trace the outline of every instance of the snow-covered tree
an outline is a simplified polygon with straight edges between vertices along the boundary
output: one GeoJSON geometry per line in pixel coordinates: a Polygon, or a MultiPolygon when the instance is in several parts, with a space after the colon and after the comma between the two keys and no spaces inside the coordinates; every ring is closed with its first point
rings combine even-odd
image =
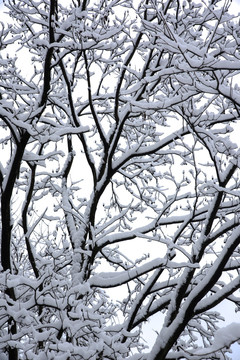
{"type": "Polygon", "coordinates": [[[226,359],[229,346],[240,339],[240,324],[234,323],[222,328],[222,317],[214,307],[224,301],[240,311],[240,180],[239,176],[240,152],[236,144],[239,140],[240,98],[239,78],[240,68],[240,19],[229,10],[229,0],[186,1],[182,0],[68,0],[6,0],[7,18],[1,23],[0,86],[0,172],[1,194],[0,351],[3,359],[61,360],[74,359],[149,360],[184,359],[193,360],[226,359]],[[143,340],[156,315],[159,321],[155,343],[152,348],[143,340]]]}

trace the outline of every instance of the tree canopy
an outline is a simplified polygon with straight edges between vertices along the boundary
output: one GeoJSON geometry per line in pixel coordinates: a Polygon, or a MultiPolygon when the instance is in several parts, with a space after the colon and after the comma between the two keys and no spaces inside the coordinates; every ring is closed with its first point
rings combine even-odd
{"type": "Polygon", "coordinates": [[[183,1],[175,0],[100,0],[95,2],[91,0],[7,0],[4,5],[9,19],[1,23],[0,48],[0,118],[1,250],[0,289],[0,354],[10,360],[26,359],[85,360],[161,360],[180,359],[193,360],[228,359],[229,346],[240,339],[240,324],[233,323],[221,329],[222,315],[216,311],[215,306],[226,300],[238,312],[240,308],[240,181],[239,174],[240,154],[239,147],[240,89],[238,85],[240,69],[240,18],[230,11],[230,0],[183,1]],[[144,325],[157,313],[161,319],[152,349],[145,341],[144,325]]]}

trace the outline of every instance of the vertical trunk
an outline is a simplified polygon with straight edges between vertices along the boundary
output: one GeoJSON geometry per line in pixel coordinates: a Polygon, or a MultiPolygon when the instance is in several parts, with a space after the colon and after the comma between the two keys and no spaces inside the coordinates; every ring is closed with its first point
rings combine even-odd
{"type": "MultiPolygon", "coordinates": [[[[16,146],[16,150],[13,157],[7,177],[3,182],[3,187],[1,201],[1,219],[2,223],[1,246],[1,264],[4,271],[9,271],[11,274],[11,238],[12,230],[11,207],[11,202],[12,194],[15,182],[18,176],[21,162],[25,147],[30,135],[26,134],[22,137],[22,141],[16,146]]],[[[10,317],[8,321],[8,327],[10,336],[17,333],[17,325],[13,318],[10,317]]],[[[9,360],[18,360],[18,353],[17,349],[13,349],[9,348],[9,360]]],[[[6,295],[15,302],[15,294],[13,288],[7,288],[6,291],[6,295]]]]}

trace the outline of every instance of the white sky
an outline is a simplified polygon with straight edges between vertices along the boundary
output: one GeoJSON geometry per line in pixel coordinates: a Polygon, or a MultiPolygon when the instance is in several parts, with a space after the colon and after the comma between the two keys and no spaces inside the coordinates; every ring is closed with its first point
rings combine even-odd
{"type": "MultiPolygon", "coordinates": [[[[235,313],[233,306],[229,307],[228,304],[224,303],[220,305],[219,305],[217,309],[226,318],[226,325],[232,322],[236,322],[240,323],[240,317],[239,313],[235,313]]],[[[229,356],[231,356],[233,360],[240,360],[240,345],[236,344],[232,345],[233,354],[229,356]]],[[[232,0],[232,14],[236,14],[240,12],[240,0],[232,0]]],[[[148,341],[150,348],[154,342],[156,337],[155,332],[149,331],[147,337],[146,335],[146,340],[148,341]]],[[[159,316],[156,316],[151,323],[151,327],[155,330],[159,330],[159,316]]],[[[6,17],[1,11],[0,14],[0,22],[3,21],[3,17],[7,18],[6,17]]],[[[3,9],[3,2],[4,1],[0,0],[0,11],[4,10],[3,9]]]]}

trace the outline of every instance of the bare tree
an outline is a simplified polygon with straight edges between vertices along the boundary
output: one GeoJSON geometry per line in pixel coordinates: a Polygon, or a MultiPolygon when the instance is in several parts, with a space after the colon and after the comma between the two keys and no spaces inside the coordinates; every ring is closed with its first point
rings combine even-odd
{"type": "Polygon", "coordinates": [[[207,0],[199,2],[172,0],[128,0],[71,1],[61,0],[9,0],[5,2],[10,21],[1,24],[0,84],[1,195],[0,352],[10,360],[25,359],[99,359],[149,359],[184,359],[193,360],[226,359],[229,346],[240,339],[240,325],[235,323],[221,329],[221,315],[214,308],[224,300],[240,311],[240,207],[239,150],[237,146],[240,114],[240,89],[238,85],[240,66],[240,35],[239,18],[230,13],[228,0],[207,0]],[[155,313],[161,315],[163,322],[151,350],[144,341],[143,323],[150,322],[155,313]]]}

